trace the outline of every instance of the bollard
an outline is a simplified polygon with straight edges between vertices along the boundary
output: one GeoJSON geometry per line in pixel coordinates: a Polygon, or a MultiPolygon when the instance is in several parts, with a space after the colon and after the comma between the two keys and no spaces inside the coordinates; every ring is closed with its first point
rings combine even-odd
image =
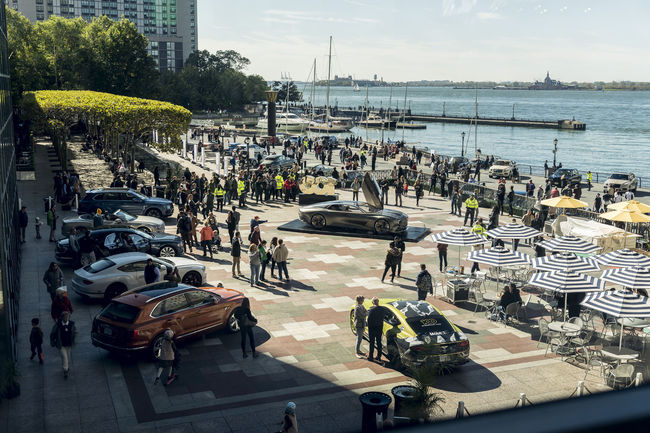
{"type": "Polygon", "coordinates": [[[584,395],[584,381],[580,381],[579,380],[578,385],[576,392],[576,394],[579,398],[580,397],[584,395]]]}
{"type": "Polygon", "coordinates": [[[79,195],[75,194],[74,199],[74,207],[73,209],[76,213],[78,210],[78,196],[79,195]]]}
{"type": "Polygon", "coordinates": [[[635,377],[634,384],[635,387],[642,385],[643,381],[643,376],[641,372],[638,372],[635,377]]]}
{"type": "Polygon", "coordinates": [[[456,419],[461,419],[465,417],[465,415],[470,416],[469,412],[465,406],[463,401],[459,401],[458,403],[458,407],[456,413],[456,419]]]}
{"type": "Polygon", "coordinates": [[[524,407],[526,402],[526,397],[525,393],[520,393],[520,398],[519,403],[521,403],[521,407],[524,407]]]}

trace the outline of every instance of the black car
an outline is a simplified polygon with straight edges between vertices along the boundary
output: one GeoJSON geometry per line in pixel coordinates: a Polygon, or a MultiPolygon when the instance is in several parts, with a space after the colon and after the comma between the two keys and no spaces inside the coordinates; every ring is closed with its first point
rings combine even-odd
{"type": "Polygon", "coordinates": [[[97,209],[101,209],[105,213],[112,213],[120,209],[134,215],[144,215],[159,218],[164,218],[170,216],[173,212],[173,203],[168,199],[153,197],[148,197],[128,188],[102,188],[86,191],[84,198],[79,202],[78,211],[79,214],[95,213],[97,209]]]}
{"type": "MultiPolygon", "coordinates": [[[[95,242],[96,247],[95,254],[97,259],[120,253],[131,252],[142,252],[162,257],[169,257],[178,256],[183,254],[182,242],[179,236],[163,233],[154,233],[150,234],[131,228],[125,227],[123,228],[113,228],[90,230],[90,236],[95,242]]],[[[65,238],[57,242],[55,257],[58,262],[63,263],[72,263],[73,259],[69,245],[69,239],[65,238]]]]}
{"type": "Polygon", "coordinates": [[[291,158],[281,155],[274,154],[266,157],[261,161],[260,165],[272,170],[276,170],[286,168],[292,168],[295,163],[295,159],[291,158]]]}
{"type": "Polygon", "coordinates": [[[549,178],[551,185],[558,186],[562,188],[568,185],[572,186],[581,183],[582,179],[580,172],[577,169],[561,168],[554,171],[549,178]]]}

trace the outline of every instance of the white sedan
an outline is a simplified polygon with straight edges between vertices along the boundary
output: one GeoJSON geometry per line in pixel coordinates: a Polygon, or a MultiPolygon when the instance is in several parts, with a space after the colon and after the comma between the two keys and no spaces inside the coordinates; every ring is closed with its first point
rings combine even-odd
{"type": "Polygon", "coordinates": [[[129,252],[110,256],[99,260],[92,264],[76,270],[70,284],[73,291],[84,298],[103,299],[107,301],[126,291],[145,285],[144,269],[149,258],[160,269],[160,280],[162,280],[168,268],[176,268],[183,283],[198,286],[206,281],[205,266],[192,257],[155,257],[145,253],[129,252]]]}

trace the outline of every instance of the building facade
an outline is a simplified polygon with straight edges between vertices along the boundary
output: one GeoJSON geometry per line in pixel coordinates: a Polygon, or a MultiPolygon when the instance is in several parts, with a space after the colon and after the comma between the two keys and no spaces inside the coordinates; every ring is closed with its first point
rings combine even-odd
{"type": "Polygon", "coordinates": [[[18,204],[15,167],[16,155],[14,143],[12,105],[11,100],[5,8],[0,8],[0,364],[1,370],[6,359],[16,358],[15,348],[16,328],[18,321],[18,310],[20,267],[20,255],[18,219],[18,204]]]}
{"type": "Polygon", "coordinates": [[[46,20],[53,15],[69,18],[80,17],[89,21],[96,17],[104,15],[112,19],[117,20],[123,17],[133,22],[139,31],[149,39],[149,52],[157,62],[161,71],[169,70],[174,71],[180,70],[190,53],[198,49],[197,38],[198,33],[196,7],[197,0],[6,0],[8,5],[24,14],[30,21],[35,22],[46,20]]]}

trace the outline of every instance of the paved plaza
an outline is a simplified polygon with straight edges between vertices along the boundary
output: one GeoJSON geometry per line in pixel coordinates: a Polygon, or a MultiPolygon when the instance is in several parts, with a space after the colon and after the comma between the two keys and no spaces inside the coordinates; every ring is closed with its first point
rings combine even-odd
{"type": "MultiPolygon", "coordinates": [[[[181,345],[182,363],[178,379],[168,387],[154,386],[155,366],[150,360],[117,358],[90,344],[90,325],[102,304],[86,302],[71,294],[78,334],[69,379],[63,379],[59,354],[47,344],[44,365],[29,361],[29,322],[38,316],[47,335],[51,326],[50,300],[41,279],[54,255],[54,243],[35,239],[31,223],[23,250],[20,311],[19,360],[22,396],[0,404],[0,431],[15,433],[44,431],[50,433],[155,431],[160,432],[277,432],[286,401],[296,401],[300,432],[359,432],[361,423],[359,395],[372,389],[389,393],[392,387],[410,381],[403,373],[355,357],[355,338],[350,331],[349,312],[356,296],[415,299],[415,279],[421,263],[426,263],[436,279],[442,282],[434,243],[429,235],[416,243],[406,243],[401,276],[393,284],[380,282],[387,243],[383,240],[278,231],[278,226],[297,218],[297,205],[278,201],[243,209],[240,227],[244,240],[248,232],[248,222],[255,214],[270,221],[261,225],[263,239],[282,238],[289,248],[289,283],[270,278],[263,286],[251,288],[246,278],[232,279],[230,270],[231,260],[227,251],[218,252],[214,260],[205,260],[195,248],[195,257],[207,265],[208,282],[239,290],[251,299],[252,313],[260,320],[254,334],[260,357],[242,359],[238,336],[219,331],[181,345]]],[[[582,366],[566,363],[537,343],[536,319],[547,314],[541,300],[533,292],[527,316],[512,327],[487,320],[484,314],[474,312],[474,303],[451,304],[442,299],[440,290],[428,299],[467,334],[471,343],[471,362],[436,380],[435,387],[445,397],[443,417],[454,417],[457,404],[462,400],[471,414],[514,407],[522,392],[533,403],[571,396],[581,379],[592,392],[607,390],[598,368],[587,371],[582,366]]],[[[434,233],[462,225],[462,219],[449,214],[449,202],[427,194],[416,209],[412,191],[401,209],[409,215],[409,225],[430,228],[434,233]]],[[[28,208],[32,222],[37,215],[44,219],[42,199],[51,193],[53,166],[47,157],[48,149],[42,142],[35,148],[36,180],[19,182],[19,195],[28,208]]],[[[217,214],[225,247],[229,247],[224,223],[225,213],[217,214]]],[[[175,233],[175,218],[167,219],[167,233],[175,233]]],[[[457,247],[449,247],[449,262],[457,261],[457,247]]],[[[340,197],[351,200],[352,192],[342,191],[340,197]]],[[[70,268],[63,268],[67,282],[72,276],[70,268]]],[[[248,276],[248,265],[242,262],[242,271],[248,276]]],[[[521,250],[533,254],[530,248],[522,245],[521,250]]],[[[198,166],[182,162],[198,172],[198,166]]],[[[487,209],[481,209],[481,215],[487,218],[487,209]]],[[[497,291],[493,284],[487,289],[497,291]]]]}

